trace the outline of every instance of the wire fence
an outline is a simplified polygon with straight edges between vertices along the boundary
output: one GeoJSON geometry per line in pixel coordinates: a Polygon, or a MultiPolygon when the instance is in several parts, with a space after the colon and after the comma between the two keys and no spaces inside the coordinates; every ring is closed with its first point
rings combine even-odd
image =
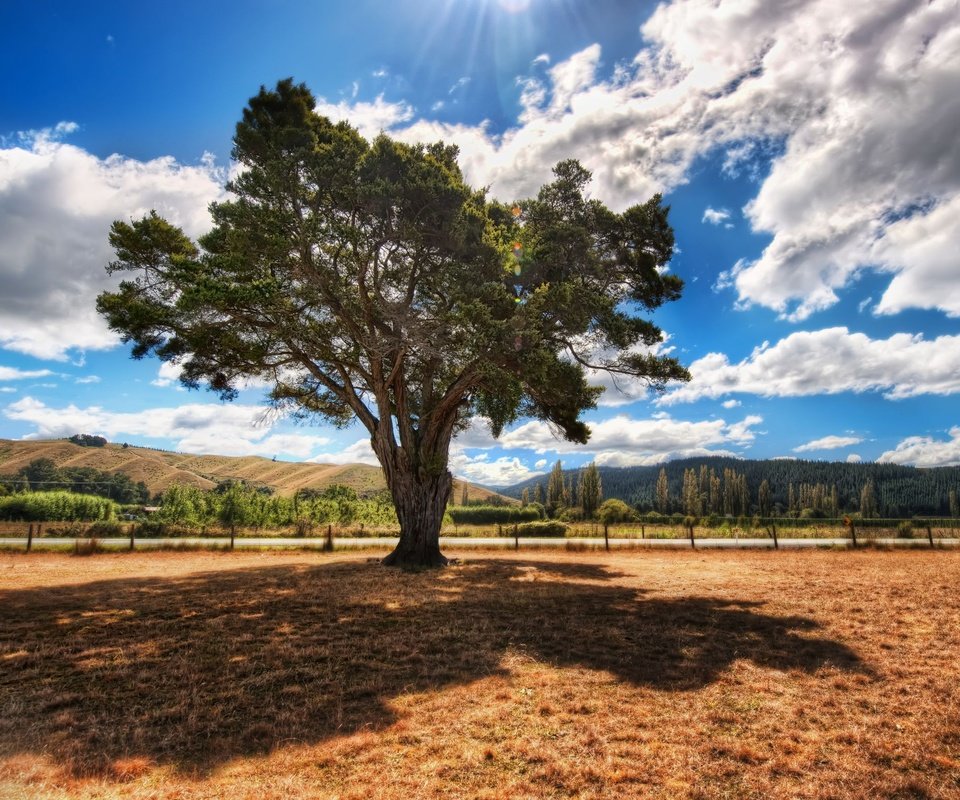
{"type": "MultiPolygon", "coordinates": [[[[458,543],[494,544],[501,546],[512,540],[517,548],[524,542],[543,544],[545,539],[554,539],[557,543],[611,545],[685,543],[692,547],[720,544],[749,546],[764,542],[773,547],[788,546],[792,543],[835,544],[841,541],[855,547],[880,543],[927,544],[931,547],[956,541],[960,535],[960,518],[865,519],[842,518],[836,519],[755,518],[747,520],[724,519],[717,524],[706,525],[692,519],[624,522],[606,525],[592,521],[567,523],[560,536],[525,535],[522,525],[501,524],[444,526],[441,535],[458,543]]],[[[141,522],[0,522],[0,538],[3,546],[29,549],[54,540],[129,542],[129,549],[158,540],[221,543],[228,539],[231,547],[237,542],[257,540],[259,546],[270,546],[271,542],[285,546],[298,542],[310,547],[325,546],[332,550],[338,540],[356,547],[368,539],[371,546],[399,536],[398,526],[386,526],[317,524],[309,527],[246,528],[216,525],[196,526],[160,525],[153,523],[146,527],[141,522]]]]}

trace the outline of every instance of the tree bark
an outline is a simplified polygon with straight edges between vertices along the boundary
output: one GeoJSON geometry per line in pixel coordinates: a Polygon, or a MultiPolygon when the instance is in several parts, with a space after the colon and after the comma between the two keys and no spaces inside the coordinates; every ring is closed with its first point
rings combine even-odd
{"type": "Polygon", "coordinates": [[[382,563],[390,566],[413,567],[437,567],[446,565],[449,560],[440,553],[439,538],[443,517],[452,489],[453,482],[451,473],[445,470],[439,475],[428,474],[422,469],[415,472],[394,472],[388,481],[400,526],[400,540],[393,552],[386,557],[382,563]]]}

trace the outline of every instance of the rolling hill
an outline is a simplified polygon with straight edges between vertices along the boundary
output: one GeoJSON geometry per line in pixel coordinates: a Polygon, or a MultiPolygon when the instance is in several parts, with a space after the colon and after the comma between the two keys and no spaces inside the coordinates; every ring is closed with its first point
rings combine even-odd
{"type": "MultiPolygon", "coordinates": [[[[82,447],[65,439],[55,440],[0,440],[0,475],[13,474],[36,459],[46,458],[54,462],[57,467],[90,467],[107,472],[124,472],[135,482],[144,481],[151,494],[159,494],[174,483],[192,485],[204,489],[214,488],[218,482],[230,479],[266,486],[281,495],[291,495],[299,489],[320,489],[333,484],[347,485],[362,494],[375,492],[386,488],[380,468],[363,464],[322,464],[275,461],[257,456],[234,457],[213,455],[196,455],[109,443],[103,447],[82,447]]],[[[468,498],[479,501],[496,495],[491,490],[468,483],[468,498]]],[[[463,483],[455,479],[453,498],[460,499],[463,483]]]]}

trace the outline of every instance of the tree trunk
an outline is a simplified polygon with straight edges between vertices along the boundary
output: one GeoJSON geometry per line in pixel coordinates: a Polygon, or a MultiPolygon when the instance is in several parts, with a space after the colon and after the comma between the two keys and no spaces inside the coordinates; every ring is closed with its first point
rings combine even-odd
{"type": "Polygon", "coordinates": [[[436,567],[446,565],[449,561],[440,553],[439,538],[443,517],[452,489],[452,475],[445,469],[441,475],[432,475],[423,470],[416,472],[394,472],[388,480],[400,525],[400,540],[393,552],[383,560],[384,565],[407,567],[436,567]]]}

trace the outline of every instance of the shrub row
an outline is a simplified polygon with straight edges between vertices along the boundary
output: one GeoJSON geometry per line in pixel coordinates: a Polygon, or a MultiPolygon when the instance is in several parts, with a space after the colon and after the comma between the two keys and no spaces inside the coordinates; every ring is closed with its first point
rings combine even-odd
{"type": "Polygon", "coordinates": [[[540,520],[540,512],[538,507],[530,505],[525,507],[513,506],[488,506],[461,506],[448,508],[448,513],[454,524],[472,524],[476,525],[495,524],[510,524],[536,521],[540,520]]]}
{"type": "Polygon", "coordinates": [[[41,491],[39,492],[25,492],[0,499],[0,519],[10,521],[93,521],[114,519],[119,506],[113,501],[99,496],[80,494],[64,491],[41,491]]]}

